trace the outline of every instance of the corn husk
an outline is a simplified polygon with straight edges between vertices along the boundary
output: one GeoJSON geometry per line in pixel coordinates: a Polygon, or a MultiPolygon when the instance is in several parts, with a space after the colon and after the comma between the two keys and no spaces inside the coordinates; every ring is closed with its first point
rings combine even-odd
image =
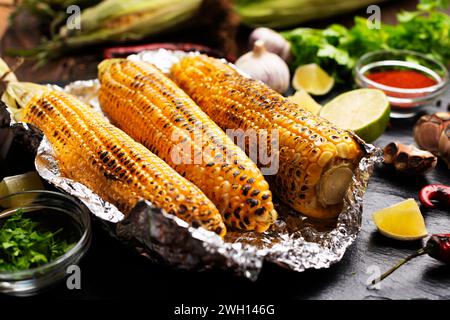
{"type": "Polygon", "coordinates": [[[90,35],[92,38],[96,33],[103,36],[107,35],[113,39],[127,38],[138,39],[153,34],[182,22],[189,18],[197,11],[201,4],[202,0],[133,0],[129,1],[111,0],[106,0],[95,6],[87,9],[83,11],[80,17],[81,26],[79,30],[75,30],[71,32],[65,27],[61,28],[60,35],[64,37],[69,34],[74,34],[81,37],[90,35]]]}
{"type": "Polygon", "coordinates": [[[37,48],[29,50],[8,50],[11,55],[26,56],[36,58],[41,65],[51,59],[56,58],[67,52],[83,47],[105,43],[119,43],[139,40],[157,34],[165,32],[187,21],[197,13],[203,0],[131,0],[127,1],[119,0],[105,0],[97,5],[83,10],[80,17],[80,28],[71,30],[66,26],[62,27],[57,36],[50,40],[45,42],[37,48]]]}
{"type": "Polygon", "coordinates": [[[322,19],[327,18],[354,10],[380,2],[385,0],[282,0],[235,0],[236,5],[235,8],[244,23],[253,26],[260,26],[274,28],[283,28],[297,25],[301,23],[317,19],[322,19]]]}
{"type": "Polygon", "coordinates": [[[45,90],[49,90],[44,86],[27,82],[19,82],[15,74],[11,70],[4,60],[0,58],[0,77],[3,77],[2,81],[7,84],[5,89],[1,97],[1,101],[2,101],[7,105],[12,117],[16,121],[20,121],[22,114],[22,109],[31,99],[34,95],[45,90]]]}

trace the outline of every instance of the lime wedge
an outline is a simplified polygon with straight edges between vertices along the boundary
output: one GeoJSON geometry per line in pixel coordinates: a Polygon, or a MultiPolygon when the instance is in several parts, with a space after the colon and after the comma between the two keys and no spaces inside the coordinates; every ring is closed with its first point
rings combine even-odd
{"type": "MultiPolygon", "coordinates": [[[[14,176],[6,177],[0,184],[0,198],[16,193],[21,192],[35,190],[43,190],[44,187],[40,178],[36,171],[26,173],[14,176]]],[[[14,203],[2,202],[2,205],[15,206],[20,206],[21,196],[15,198],[14,203]]],[[[30,197],[24,196],[24,199],[30,197]]]]}
{"type": "Polygon", "coordinates": [[[302,108],[314,114],[318,114],[319,113],[321,109],[321,105],[316,102],[304,89],[299,89],[301,90],[296,91],[294,95],[288,97],[288,100],[297,104],[302,108]]]}
{"type": "Polygon", "coordinates": [[[45,189],[38,174],[34,171],[14,176],[6,177],[0,184],[0,197],[19,192],[34,190],[40,190],[45,189]]]}
{"type": "Polygon", "coordinates": [[[292,86],[297,90],[304,89],[309,93],[315,95],[323,95],[327,93],[331,90],[334,85],[334,79],[330,76],[318,65],[313,63],[314,64],[310,64],[299,66],[296,70],[292,82],[292,86]]]}
{"type": "Polygon", "coordinates": [[[391,238],[399,240],[416,240],[427,236],[427,232],[424,220],[416,201],[413,199],[409,199],[375,212],[372,217],[375,224],[380,232],[384,235],[391,238]]]}
{"type": "Polygon", "coordinates": [[[377,139],[385,130],[389,121],[390,107],[387,97],[382,91],[374,89],[357,89],[341,94],[328,103],[321,109],[320,116],[330,121],[339,127],[352,130],[359,136],[367,142],[371,142],[377,139]]]}

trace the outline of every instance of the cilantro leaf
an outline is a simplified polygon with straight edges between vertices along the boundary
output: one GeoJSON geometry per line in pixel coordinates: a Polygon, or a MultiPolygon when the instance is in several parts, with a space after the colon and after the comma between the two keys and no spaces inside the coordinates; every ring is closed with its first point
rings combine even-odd
{"type": "Polygon", "coordinates": [[[22,210],[17,210],[17,212],[11,216],[0,221],[0,271],[12,271],[33,268],[44,264],[54,260],[68,251],[74,246],[74,243],[68,243],[67,241],[58,239],[56,235],[62,231],[62,229],[52,232],[47,230],[43,230],[38,223],[28,218],[24,218],[22,210]]]}

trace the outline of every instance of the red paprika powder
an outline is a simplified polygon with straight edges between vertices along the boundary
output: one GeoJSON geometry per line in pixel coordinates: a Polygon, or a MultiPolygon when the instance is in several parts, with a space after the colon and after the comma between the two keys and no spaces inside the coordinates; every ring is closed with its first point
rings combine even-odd
{"type": "Polygon", "coordinates": [[[366,75],[367,78],[377,83],[393,87],[407,89],[415,89],[429,87],[434,85],[437,83],[436,80],[419,72],[412,70],[390,70],[386,71],[374,72],[366,75]]]}
{"type": "MultiPolygon", "coordinates": [[[[420,72],[412,70],[388,70],[382,71],[372,72],[364,76],[377,83],[398,89],[420,89],[432,86],[438,83],[436,80],[420,72]]],[[[405,93],[387,90],[382,90],[390,97],[413,99],[411,98],[418,98],[426,95],[426,93],[418,92],[405,93]]],[[[407,108],[413,105],[413,103],[396,104],[396,106],[402,108],[407,108]]]]}

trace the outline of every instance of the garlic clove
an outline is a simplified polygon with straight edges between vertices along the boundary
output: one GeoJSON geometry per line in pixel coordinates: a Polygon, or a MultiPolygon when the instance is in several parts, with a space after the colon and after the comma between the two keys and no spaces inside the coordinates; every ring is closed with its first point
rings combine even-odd
{"type": "Polygon", "coordinates": [[[253,48],[256,41],[260,40],[264,41],[266,49],[271,52],[276,54],[281,57],[284,61],[289,62],[292,58],[291,49],[291,45],[282,35],[275,31],[271,29],[263,27],[258,28],[254,29],[249,38],[249,42],[250,48],[253,48]]]}
{"type": "Polygon", "coordinates": [[[283,60],[277,55],[266,50],[263,40],[257,40],[254,45],[253,50],[245,54],[238,59],[234,65],[254,79],[259,80],[278,92],[283,93],[289,88],[290,76],[289,68],[284,60],[283,60]]]}
{"type": "Polygon", "coordinates": [[[425,115],[420,118],[417,122],[414,128],[414,137],[418,146],[433,153],[437,154],[439,150],[439,140],[443,129],[447,122],[450,122],[450,113],[441,112],[431,115],[425,115]]]}
{"type": "Polygon", "coordinates": [[[447,164],[450,169],[450,118],[450,112],[439,112],[432,115],[426,115],[421,117],[417,122],[414,128],[414,137],[417,143],[420,147],[429,151],[436,155],[440,156],[447,164]]]}

